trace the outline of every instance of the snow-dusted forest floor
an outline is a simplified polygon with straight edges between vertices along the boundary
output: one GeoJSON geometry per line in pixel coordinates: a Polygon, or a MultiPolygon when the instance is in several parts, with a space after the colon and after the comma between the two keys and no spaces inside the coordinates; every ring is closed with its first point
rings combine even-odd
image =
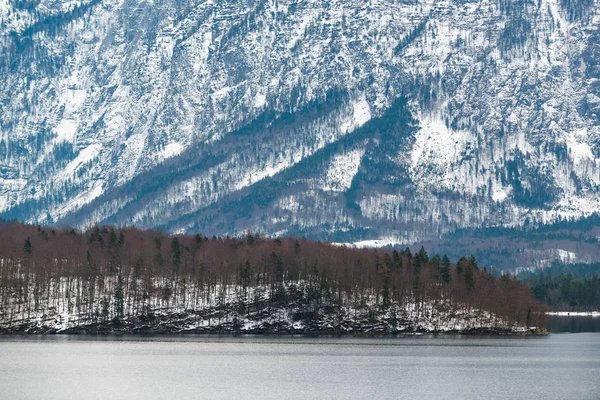
{"type": "Polygon", "coordinates": [[[86,285],[83,281],[62,279],[52,286],[49,298],[47,292],[36,299],[33,293],[36,284],[31,283],[28,303],[8,302],[0,311],[0,333],[83,333],[94,334],[123,333],[213,333],[220,332],[258,334],[272,333],[295,334],[396,334],[435,333],[507,334],[541,334],[543,329],[509,323],[491,313],[463,305],[457,305],[445,300],[417,301],[413,298],[391,301],[384,306],[376,293],[364,293],[360,295],[321,296],[312,291],[310,283],[301,282],[276,288],[262,286],[245,288],[235,285],[209,287],[190,284],[172,288],[170,281],[151,283],[154,290],[152,295],[139,289],[136,296],[132,284],[124,292],[115,279],[106,278],[101,283],[97,281],[93,290],[99,292],[99,286],[103,287],[103,291],[113,295],[95,297],[93,301],[87,302],[84,289],[86,285]]]}

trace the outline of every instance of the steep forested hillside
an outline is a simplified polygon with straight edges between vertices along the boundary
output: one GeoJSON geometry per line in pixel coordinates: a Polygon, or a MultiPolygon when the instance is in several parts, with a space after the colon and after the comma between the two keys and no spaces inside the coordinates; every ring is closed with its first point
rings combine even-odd
{"type": "Polygon", "coordinates": [[[457,258],[464,254],[474,254],[481,264],[517,273],[539,271],[571,273],[584,276],[588,276],[600,273],[600,214],[595,213],[588,217],[577,220],[563,220],[541,225],[529,224],[520,228],[493,227],[474,229],[461,229],[449,234],[417,244],[436,252],[445,253],[452,257],[457,258]]]}
{"type": "Polygon", "coordinates": [[[530,287],[536,299],[546,304],[551,310],[558,311],[571,311],[575,312],[594,311],[600,311],[600,276],[598,275],[586,278],[582,278],[576,275],[570,274],[551,275],[549,274],[540,274],[528,277],[524,280],[530,287]]]}

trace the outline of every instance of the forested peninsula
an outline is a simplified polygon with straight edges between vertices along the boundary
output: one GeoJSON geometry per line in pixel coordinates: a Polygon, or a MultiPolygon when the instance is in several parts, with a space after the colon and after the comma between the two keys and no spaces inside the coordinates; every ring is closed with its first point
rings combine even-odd
{"type": "Polygon", "coordinates": [[[243,237],[206,237],[202,235],[169,235],[159,231],[144,231],[132,228],[94,227],[85,232],[4,222],[0,226],[0,333],[202,333],[207,332],[325,334],[387,334],[424,332],[445,333],[533,334],[543,332],[544,306],[534,299],[528,287],[511,276],[498,276],[478,267],[476,259],[464,257],[454,263],[445,256],[428,255],[424,248],[414,254],[409,251],[359,249],[296,238],[271,239],[250,233],[243,237]]]}

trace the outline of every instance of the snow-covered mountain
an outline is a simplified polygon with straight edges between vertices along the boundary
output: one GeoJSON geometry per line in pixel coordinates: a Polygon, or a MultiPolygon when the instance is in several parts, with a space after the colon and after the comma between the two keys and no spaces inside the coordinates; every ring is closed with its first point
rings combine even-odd
{"type": "Polygon", "coordinates": [[[258,0],[153,0],[0,0],[0,216],[28,221],[86,226],[96,223],[132,224],[175,231],[201,231],[207,234],[236,234],[252,229],[274,234],[295,234],[339,241],[379,240],[383,243],[405,243],[429,240],[456,229],[500,226],[515,227],[588,216],[600,210],[600,0],[258,0]]]}

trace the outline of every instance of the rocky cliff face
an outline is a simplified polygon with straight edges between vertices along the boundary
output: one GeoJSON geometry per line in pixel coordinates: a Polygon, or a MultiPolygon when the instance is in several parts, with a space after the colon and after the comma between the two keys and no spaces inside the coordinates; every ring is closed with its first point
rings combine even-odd
{"type": "Polygon", "coordinates": [[[380,239],[382,243],[403,243],[430,240],[455,229],[497,226],[514,227],[587,216],[600,210],[600,5],[597,0],[494,0],[344,1],[340,0],[278,1],[140,1],[136,0],[30,1],[0,0],[0,211],[5,218],[85,226],[95,223],[131,224],[177,231],[201,231],[207,234],[236,234],[251,229],[276,234],[296,234],[340,241],[380,239]]]}

